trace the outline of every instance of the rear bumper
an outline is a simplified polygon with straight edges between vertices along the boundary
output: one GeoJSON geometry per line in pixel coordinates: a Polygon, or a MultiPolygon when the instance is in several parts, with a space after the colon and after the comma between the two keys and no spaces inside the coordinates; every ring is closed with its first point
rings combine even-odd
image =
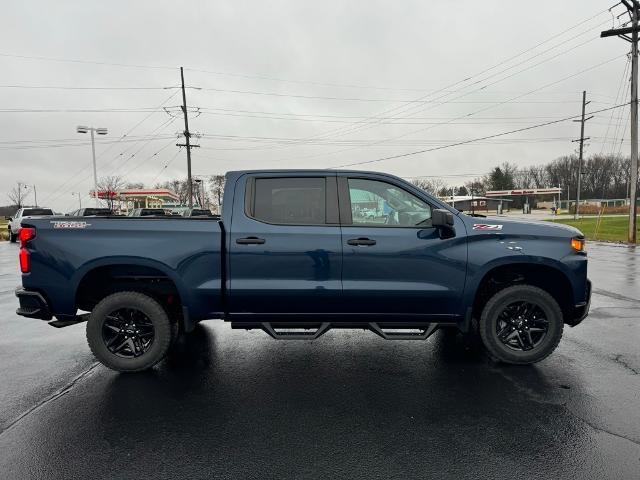
{"type": "Polygon", "coordinates": [[[589,312],[591,296],[591,292],[592,288],[591,281],[587,280],[585,296],[585,300],[574,307],[574,311],[571,320],[564,322],[573,327],[581,323],[587,316],[589,312]]]}
{"type": "Polygon", "coordinates": [[[42,295],[38,292],[27,290],[23,288],[19,287],[15,290],[15,294],[19,301],[19,307],[16,311],[17,314],[26,317],[47,320],[51,320],[52,316],[48,303],[42,295]]]}

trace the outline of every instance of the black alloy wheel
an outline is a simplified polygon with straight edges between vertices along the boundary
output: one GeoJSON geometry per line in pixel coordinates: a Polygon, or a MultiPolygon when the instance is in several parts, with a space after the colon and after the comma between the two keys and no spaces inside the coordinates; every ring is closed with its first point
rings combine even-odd
{"type": "Polygon", "coordinates": [[[162,360],[168,352],[177,325],[171,321],[165,308],[154,298],[141,292],[129,291],[122,291],[106,296],[94,307],[87,324],[87,340],[92,352],[101,363],[114,370],[124,372],[135,372],[149,369],[162,360]]]}
{"type": "Polygon", "coordinates": [[[149,350],[154,341],[155,333],[153,324],[143,312],[134,308],[122,308],[112,312],[107,315],[103,324],[102,336],[106,346],[111,353],[123,358],[134,358],[142,355],[149,350]]]}
{"type": "Polygon", "coordinates": [[[496,333],[500,341],[509,348],[518,351],[523,351],[532,350],[542,343],[548,331],[549,325],[546,314],[539,304],[523,301],[508,304],[499,315],[496,324],[496,333]]]}
{"type": "Polygon", "coordinates": [[[478,329],[484,346],[490,358],[497,361],[513,364],[527,365],[540,361],[552,353],[559,343],[562,336],[564,324],[563,312],[555,298],[548,292],[536,286],[525,284],[518,284],[503,289],[495,293],[484,306],[478,324],[478,329]]]}

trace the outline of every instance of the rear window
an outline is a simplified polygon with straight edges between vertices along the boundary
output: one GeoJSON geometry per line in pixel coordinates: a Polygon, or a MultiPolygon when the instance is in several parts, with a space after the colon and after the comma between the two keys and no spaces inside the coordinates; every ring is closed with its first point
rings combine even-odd
{"type": "Polygon", "coordinates": [[[288,177],[286,178],[256,178],[255,182],[252,215],[256,219],[267,223],[282,224],[311,225],[324,224],[326,219],[325,199],[326,195],[324,177],[308,177],[302,178],[288,177]]]}
{"type": "Polygon", "coordinates": [[[199,209],[196,209],[192,210],[190,215],[193,216],[212,216],[212,214],[209,210],[199,209]]]}
{"type": "Polygon", "coordinates": [[[99,208],[88,208],[84,210],[83,214],[84,216],[111,215],[112,213],[113,212],[109,209],[99,208]]]}
{"type": "Polygon", "coordinates": [[[143,209],[140,213],[141,216],[164,216],[166,212],[162,209],[143,209]]]}
{"type": "Polygon", "coordinates": [[[29,208],[31,209],[24,209],[22,216],[42,216],[53,215],[53,213],[51,209],[34,208],[29,208]]]}

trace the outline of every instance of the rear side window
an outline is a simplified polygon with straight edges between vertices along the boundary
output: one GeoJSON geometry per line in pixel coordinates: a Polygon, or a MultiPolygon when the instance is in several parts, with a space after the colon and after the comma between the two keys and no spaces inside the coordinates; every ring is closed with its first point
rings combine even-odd
{"type": "Polygon", "coordinates": [[[53,213],[51,209],[30,208],[32,209],[25,209],[22,216],[42,216],[53,215],[53,213]]]}
{"type": "Polygon", "coordinates": [[[301,178],[287,177],[285,178],[256,178],[252,198],[250,202],[250,216],[260,221],[276,224],[309,225],[326,224],[326,186],[324,177],[307,177],[301,178]]]}

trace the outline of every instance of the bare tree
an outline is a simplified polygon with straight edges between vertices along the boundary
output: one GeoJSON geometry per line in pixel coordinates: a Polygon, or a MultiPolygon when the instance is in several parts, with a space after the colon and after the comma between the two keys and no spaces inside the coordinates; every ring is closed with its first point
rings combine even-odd
{"type": "Polygon", "coordinates": [[[114,204],[118,191],[124,188],[125,184],[124,180],[119,176],[108,176],[100,178],[97,185],[98,189],[101,194],[100,197],[107,202],[107,205],[110,210],[114,210],[114,204]]]}
{"type": "Polygon", "coordinates": [[[188,183],[187,179],[179,180],[181,179],[173,179],[171,180],[156,184],[154,188],[162,188],[170,190],[174,192],[178,196],[178,200],[181,205],[186,205],[188,200],[188,183]]]}
{"type": "Polygon", "coordinates": [[[221,175],[214,175],[209,178],[209,184],[212,197],[212,203],[214,204],[214,208],[218,211],[215,213],[220,213],[222,205],[224,188],[225,184],[225,176],[221,175]]]}
{"type": "Polygon", "coordinates": [[[446,183],[443,179],[439,178],[415,178],[411,180],[414,185],[429,193],[433,195],[438,195],[440,191],[446,187],[446,183]]]}
{"type": "Polygon", "coordinates": [[[7,195],[11,203],[17,205],[19,209],[22,207],[25,199],[28,193],[28,191],[25,184],[17,183],[17,185],[12,188],[7,195]]]}

